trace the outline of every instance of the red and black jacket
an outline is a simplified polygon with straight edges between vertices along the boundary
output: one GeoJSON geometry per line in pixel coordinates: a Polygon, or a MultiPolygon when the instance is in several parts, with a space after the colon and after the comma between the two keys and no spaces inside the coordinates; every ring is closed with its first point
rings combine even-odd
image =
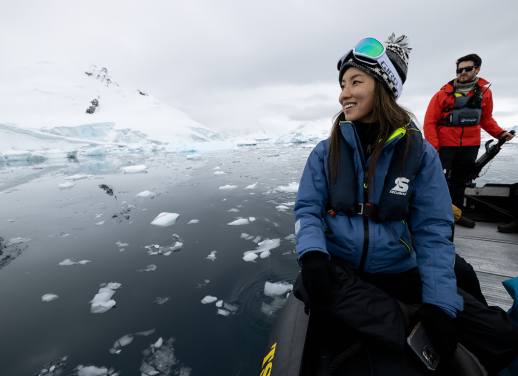
{"type": "Polygon", "coordinates": [[[480,127],[497,139],[505,130],[498,126],[492,115],[493,107],[492,93],[489,88],[489,82],[483,78],[479,78],[474,89],[469,92],[467,96],[481,95],[481,100],[479,106],[481,112],[478,124],[452,124],[452,119],[456,100],[455,91],[452,80],[443,86],[432,98],[426,111],[424,123],[424,131],[425,137],[437,151],[440,147],[457,146],[480,146],[480,127]]]}

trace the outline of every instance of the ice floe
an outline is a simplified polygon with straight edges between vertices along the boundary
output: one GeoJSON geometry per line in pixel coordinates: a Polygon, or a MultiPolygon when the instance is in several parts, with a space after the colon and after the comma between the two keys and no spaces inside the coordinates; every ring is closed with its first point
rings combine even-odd
{"type": "Polygon", "coordinates": [[[76,367],[77,376],[119,376],[119,373],[115,371],[111,368],[102,367],[98,367],[93,365],[86,366],[80,365],[76,367]]]}
{"type": "Polygon", "coordinates": [[[162,212],[155,217],[151,223],[151,225],[154,225],[164,227],[170,226],[175,224],[177,219],[180,215],[177,213],[162,212]]]}
{"type": "Polygon", "coordinates": [[[128,334],[121,337],[114,342],[113,346],[108,351],[112,354],[118,354],[122,351],[122,347],[126,346],[132,343],[134,339],[134,335],[128,334]]]}
{"type": "Polygon", "coordinates": [[[81,174],[77,174],[69,176],[68,176],[63,179],[68,180],[70,180],[75,181],[89,178],[90,176],[91,175],[81,174]]]}
{"type": "Polygon", "coordinates": [[[61,183],[57,186],[61,189],[66,189],[71,188],[75,186],[75,183],[74,183],[70,181],[66,181],[68,182],[61,183]]]}
{"type": "Polygon", "coordinates": [[[145,268],[139,269],[136,270],[139,272],[152,272],[157,270],[157,266],[154,264],[149,264],[151,265],[147,265],[145,268]]]}
{"type": "Polygon", "coordinates": [[[243,218],[240,217],[235,220],[226,224],[234,226],[241,225],[245,225],[250,224],[250,223],[255,221],[256,219],[255,217],[243,218]]]}
{"type": "Polygon", "coordinates": [[[161,246],[158,244],[154,244],[143,246],[146,248],[149,255],[160,255],[169,256],[173,252],[179,251],[183,246],[183,242],[178,234],[173,234],[172,236],[173,240],[173,244],[166,246],[161,246]]]}
{"type": "Polygon", "coordinates": [[[153,302],[159,305],[162,305],[166,303],[170,300],[170,297],[156,297],[153,302]]]}
{"type": "Polygon", "coordinates": [[[280,296],[285,296],[285,295],[293,290],[293,285],[285,281],[275,282],[266,281],[264,287],[264,295],[271,297],[280,296]]]}
{"type": "Polygon", "coordinates": [[[255,182],[255,183],[248,185],[243,189],[251,190],[256,188],[258,183],[259,182],[255,182]]]}
{"type": "Polygon", "coordinates": [[[84,265],[91,262],[91,260],[86,260],[74,261],[71,259],[67,258],[60,262],[59,263],[58,265],[63,266],[68,266],[80,264],[78,265],[84,265]]]}
{"type": "Polygon", "coordinates": [[[144,190],[146,191],[139,192],[136,196],[136,197],[143,198],[149,198],[153,199],[156,195],[157,194],[153,192],[148,190],[144,190]]]}
{"type": "Polygon", "coordinates": [[[217,170],[212,174],[217,175],[223,175],[227,174],[225,172],[220,170],[217,170]]]}
{"type": "Polygon", "coordinates": [[[123,173],[147,173],[147,166],[142,164],[141,165],[137,165],[122,167],[121,169],[123,173]]]}
{"type": "Polygon", "coordinates": [[[193,219],[187,222],[189,223],[186,224],[196,224],[200,222],[200,220],[198,219],[193,219]]]}
{"type": "Polygon", "coordinates": [[[173,337],[163,341],[161,336],[157,341],[151,344],[148,348],[143,351],[144,358],[140,368],[140,374],[143,376],[167,376],[172,375],[185,376],[189,376],[191,372],[191,367],[182,366],[176,357],[173,345],[174,341],[173,337]]]}
{"type": "Polygon", "coordinates": [[[218,187],[219,190],[232,190],[238,188],[238,186],[236,185],[226,185],[218,187]]]}
{"type": "Polygon", "coordinates": [[[216,259],[216,255],[217,251],[216,250],[212,250],[214,251],[211,251],[209,255],[205,258],[211,261],[215,261],[216,259]]]}
{"type": "Polygon", "coordinates": [[[68,356],[64,356],[56,360],[54,360],[46,364],[39,372],[36,376],[59,376],[63,374],[64,372],[64,368],[66,367],[68,356]]]}
{"type": "Polygon", "coordinates": [[[296,182],[292,182],[285,186],[282,186],[282,185],[275,188],[274,191],[278,192],[297,193],[299,188],[299,183],[296,182]]]}
{"type": "Polygon", "coordinates": [[[213,296],[207,295],[201,301],[202,304],[208,304],[216,302],[218,299],[218,298],[213,296]]]}
{"type": "Polygon", "coordinates": [[[122,284],[117,282],[110,282],[106,284],[101,284],[101,287],[98,292],[90,302],[91,304],[91,313],[102,313],[106,312],[116,305],[116,301],[112,298],[118,288],[122,287],[122,284]]]}
{"type": "Polygon", "coordinates": [[[41,296],[41,301],[44,302],[50,302],[55,300],[58,299],[59,296],[55,294],[49,293],[47,293],[41,296]]]}
{"type": "Polygon", "coordinates": [[[276,238],[277,239],[265,239],[258,243],[258,247],[254,250],[244,252],[242,259],[246,262],[253,262],[259,257],[263,259],[269,257],[271,253],[271,250],[280,246],[280,239],[276,238]]]}

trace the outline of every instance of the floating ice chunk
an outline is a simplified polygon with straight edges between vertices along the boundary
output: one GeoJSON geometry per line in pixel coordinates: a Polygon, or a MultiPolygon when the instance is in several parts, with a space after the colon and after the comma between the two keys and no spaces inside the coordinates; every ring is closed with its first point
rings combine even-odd
{"type": "Polygon", "coordinates": [[[256,182],[254,183],[249,185],[244,188],[245,189],[252,190],[250,189],[255,189],[257,186],[258,182],[256,182]]]}
{"type": "Polygon", "coordinates": [[[150,329],[150,330],[138,332],[135,333],[135,335],[144,336],[148,336],[154,333],[155,331],[155,329],[150,329]]]}
{"type": "Polygon", "coordinates": [[[199,223],[199,219],[194,219],[190,220],[187,224],[195,224],[199,223]]]}
{"type": "Polygon", "coordinates": [[[164,227],[170,226],[175,224],[176,220],[179,216],[179,214],[177,213],[161,212],[151,223],[151,225],[154,225],[164,227]]]}
{"type": "Polygon", "coordinates": [[[143,165],[136,165],[123,167],[120,169],[124,172],[122,173],[147,173],[147,166],[142,164],[143,165]]]}
{"type": "Polygon", "coordinates": [[[217,312],[218,315],[227,316],[231,315],[230,314],[230,312],[224,309],[218,309],[217,312]]]}
{"type": "Polygon", "coordinates": [[[250,217],[247,219],[251,222],[253,222],[257,219],[254,217],[250,217]]]}
{"type": "Polygon", "coordinates": [[[136,197],[145,198],[149,198],[153,199],[156,195],[157,194],[153,192],[148,190],[144,190],[146,191],[139,192],[136,196],[136,197]]]}
{"type": "Polygon", "coordinates": [[[55,300],[58,299],[58,295],[50,293],[48,293],[41,296],[42,303],[43,302],[50,302],[55,300]]]}
{"type": "Polygon", "coordinates": [[[281,205],[276,206],[276,208],[277,210],[282,212],[286,211],[290,209],[288,206],[284,205],[281,204],[281,205]]]}
{"type": "Polygon", "coordinates": [[[249,251],[244,252],[243,256],[243,260],[247,262],[254,261],[259,257],[264,258],[262,259],[269,257],[271,253],[270,250],[280,246],[280,238],[274,239],[265,239],[258,243],[257,249],[249,251]]]}
{"type": "Polygon", "coordinates": [[[147,268],[139,269],[136,271],[143,272],[150,272],[155,271],[157,270],[157,266],[154,264],[149,264],[151,265],[147,265],[146,267],[147,268]]]}
{"type": "Polygon", "coordinates": [[[201,288],[204,287],[210,283],[210,280],[208,279],[206,279],[202,282],[197,284],[197,288],[201,288]]]}
{"type": "Polygon", "coordinates": [[[111,299],[117,289],[121,287],[121,284],[116,282],[110,282],[100,288],[98,292],[90,302],[91,304],[91,313],[103,313],[115,306],[116,302],[115,300],[111,299]]]}
{"type": "Polygon", "coordinates": [[[238,308],[237,306],[230,304],[225,302],[223,306],[225,309],[233,313],[237,312],[238,308]]]}
{"type": "Polygon", "coordinates": [[[83,174],[76,174],[74,175],[68,176],[63,179],[68,180],[70,180],[75,181],[89,178],[89,175],[83,174]]]}
{"type": "Polygon", "coordinates": [[[175,355],[175,351],[173,345],[175,339],[170,338],[165,341],[161,338],[158,341],[152,344],[148,348],[143,351],[144,357],[140,369],[140,375],[145,376],[150,376],[154,375],[158,376],[175,375],[179,375],[179,370],[174,368],[179,362],[175,355]]]}
{"type": "Polygon", "coordinates": [[[296,182],[292,182],[285,186],[279,186],[274,189],[274,191],[281,192],[293,193],[297,193],[297,192],[299,188],[299,184],[296,182]]]}
{"type": "Polygon", "coordinates": [[[122,242],[121,241],[117,241],[115,244],[119,247],[126,247],[130,244],[122,242]]]}
{"type": "Polygon", "coordinates": [[[219,170],[222,168],[219,166],[217,166],[212,169],[214,170],[219,170]]]}
{"type": "Polygon", "coordinates": [[[77,376],[118,376],[119,374],[120,373],[116,372],[111,368],[109,369],[105,367],[97,367],[92,365],[88,366],[87,366],[80,365],[76,367],[77,376]]]}
{"type": "Polygon", "coordinates": [[[246,251],[243,256],[243,260],[246,262],[251,262],[255,261],[258,257],[256,253],[252,251],[246,251]]]}
{"type": "Polygon", "coordinates": [[[202,305],[203,304],[210,304],[218,300],[217,297],[212,296],[208,295],[201,300],[202,305]]]}
{"type": "Polygon", "coordinates": [[[70,259],[66,259],[60,262],[59,263],[60,266],[68,266],[76,264],[75,262],[70,259]]]}
{"type": "Polygon", "coordinates": [[[223,185],[225,186],[221,186],[217,189],[222,190],[232,190],[238,188],[238,186],[236,185],[223,185]]]}
{"type": "Polygon", "coordinates": [[[104,224],[105,222],[105,220],[101,220],[103,221],[96,222],[95,225],[100,226],[104,224]]]}
{"type": "Polygon", "coordinates": [[[220,170],[217,170],[212,174],[217,175],[222,175],[226,174],[225,172],[220,170]]]}
{"type": "MultiPolygon", "coordinates": [[[[245,218],[239,218],[233,221],[228,223],[228,225],[236,226],[237,225],[246,225],[250,223],[249,219],[245,218]]],[[[250,218],[252,218],[251,216],[250,218]]]]}
{"type": "Polygon", "coordinates": [[[235,208],[232,208],[227,211],[229,212],[239,212],[239,209],[235,208]]]}
{"type": "Polygon", "coordinates": [[[61,189],[67,189],[72,187],[75,186],[75,183],[68,181],[63,183],[62,183],[57,186],[61,189]]]}
{"type": "Polygon", "coordinates": [[[224,304],[223,300],[218,300],[215,304],[215,306],[219,308],[223,307],[223,302],[224,304]]]}
{"type": "Polygon", "coordinates": [[[109,351],[112,354],[118,354],[122,351],[122,347],[126,346],[132,343],[134,338],[132,334],[128,334],[123,336],[115,341],[112,347],[109,351]]]}
{"type": "Polygon", "coordinates": [[[205,258],[211,261],[215,261],[216,259],[216,255],[217,251],[213,250],[214,251],[211,251],[209,255],[205,258]]]}
{"type": "Polygon", "coordinates": [[[157,349],[161,347],[163,344],[163,339],[161,336],[155,343],[151,345],[153,347],[157,349]]]}
{"type": "Polygon", "coordinates": [[[68,259],[68,258],[59,263],[58,265],[63,266],[69,266],[78,264],[83,265],[87,264],[87,263],[91,262],[90,260],[86,260],[74,261],[72,259],[68,259]]]}
{"type": "Polygon", "coordinates": [[[256,236],[252,241],[257,244],[261,241],[261,236],[256,236]]]}
{"type": "Polygon", "coordinates": [[[157,305],[162,305],[166,303],[170,300],[170,297],[157,297],[154,299],[154,303],[159,304],[157,305]]]}
{"type": "Polygon", "coordinates": [[[240,237],[243,239],[249,240],[253,239],[253,235],[250,235],[246,233],[241,233],[240,237]]]}
{"type": "Polygon", "coordinates": [[[283,281],[279,282],[272,282],[266,281],[264,287],[264,295],[271,297],[279,296],[283,296],[292,291],[293,289],[293,285],[289,283],[283,281]]]}

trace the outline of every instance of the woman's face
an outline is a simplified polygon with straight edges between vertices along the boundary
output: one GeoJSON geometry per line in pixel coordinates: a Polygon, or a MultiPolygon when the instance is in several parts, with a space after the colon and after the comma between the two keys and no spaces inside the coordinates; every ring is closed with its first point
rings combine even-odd
{"type": "Polygon", "coordinates": [[[375,79],[366,73],[356,68],[352,67],[347,69],[344,75],[343,75],[341,84],[342,90],[339,98],[339,102],[342,106],[343,112],[347,121],[372,122],[372,112],[374,99],[375,79]]]}

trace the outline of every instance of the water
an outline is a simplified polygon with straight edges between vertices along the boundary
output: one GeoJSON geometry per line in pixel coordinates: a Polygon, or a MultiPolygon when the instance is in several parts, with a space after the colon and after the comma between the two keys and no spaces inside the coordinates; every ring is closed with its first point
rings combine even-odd
{"type": "Polygon", "coordinates": [[[79,366],[92,365],[125,375],[138,375],[146,364],[163,365],[161,375],[257,375],[270,330],[276,315],[268,313],[272,299],[263,294],[264,282],[293,281],[298,269],[294,253],[292,205],[296,193],[275,191],[276,187],[297,182],[310,149],[299,147],[271,148],[250,148],[206,154],[194,160],[180,154],[124,157],[117,160],[93,160],[48,167],[34,176],[30,167],[2,171],[5,191],[0,193],[0,234],[4,239],[29,238],[19,256],[0,269],[0,333],[1,375],[74,374],[79,366]],[[116,306],[105,313],[90,313],[90,302],[103,283],[118,282],[122,286],[115,291],[116,306]],[[271,256],[251,262],[242,261],[243,253],[257,248],[257,244],[242,237],[241,233],[272,239],[280,239],[280,246],[271,250],[271,256]],[[166,246],[174,243],[173,233],[181,239],[184,247],[169,255],[149,255],[145,246],[155,244],[166,246]],[[181,214],[175,224],[165,228],[149,225],[155,216],[164,211],[181,214]],[[148,174],[120,174],[120,165],[147,163],[148,174]],[[94,174],[87,179],[77,180],[71,189],[58,189],[65,177],[79,173],[94,174]],[[215,304],[201,304],[202,297],[215,296],[226,304],[228,316],[219,315],[215,304]],[[120,354],[109,353],[115,341],[128,334],[134,340],[120,349],[120,354]],[[238,217],[255,217],[255,221],[243,226],[226,225],[238,217]],[[92,261],[83,265],[59,266],[64,259],[92,261]],[[156,192],[156,198],[136,198],[135,194],[145,190],[156,192]],[[22,180],[26,177],[27,182],[15,186],[6,184],[10,176],[22,180]],[[48,293],[59,295],[55,301],[41,302],[41,296],[48,293]],[[99,187],[102,183],[114,189],[113,197],[99,187]],[[233,191],[217,189],[228,184],[238,185],[233,191]],[[54,373],[43,373],[44,368],[57,364],[54,373]],[[290,208],[280,212],[276,206],[284,203],[290,208]],[[206,258],[215,249],[217,258],[213,261],[206,258]],[[214,176],[215,166],[227,174],[214,176]],[[169,298],[164,304],[156,304],[156,298],[169,298]],[[163,344],[159,347],[150,346],[160,338],[163,344]],[[149,265],[156,265],[156,271],[144,271],[149,265]],[[186,224],[192,219],[200,219],[198,224],[186,224]],[[257,182],[254,189],[243,188],[257,182]],[[129,244],[120,247],[117,242],[129,244]]]}
{"type": "MultiPolygon", "coordinates": [[[[0,375],[69,375],[77,373],[77,367],[91,365],[124,375],[140,375],[144,365],[163,365],[160,375],[258,375],[270,329],[275,321],[277,302],[263,294],[264,282],[293,281],[298,270],[293,242],[289,237],[293,232],[292,205],[296,194],[274,189],[298,181],[310,148],[302,146],[251,147],[228,151],[203,154],[199,157],[179,154],[130,155],[81,160],[77,163],[62,161],[31,166],[5,166],[0,169],[0,236],[5,239],[24,238],[9,248],[19,257],[0,263],[0,375]],[[113,309],[101,314],[90,313],[90,302],[103,283],[121,282],[113,297],[117,303],[113,309]],[[242,261],[243,253],[258,247],[252,240],[257,237],[280,240],[280,246],[272,250],[270,256],[252,263],[242,261]],[[175,242],[174,233],[183,241],[183,247],[170,255],[149,255],[145,246],[155,244],[167,246],[175,242]],[[164,211],[181,214],[175,225],[164,228],[149,225],[155,216],[164,211]],[[215,304],[200,304],[206,295],[215,296],[231,309],[228,316],[218,315],[215,304]],[[147,174],[122,174],[119,167],[144,163],[149,167],[147,174]],[[76,174],[92,174],[87,179],[77,180],[71,189],[58,189],[65,177],[76,174]],[[120,354],[109,353],[116,341],[126,335],[134,341],[120,348],[120,354]],[[226,225],[238,217],[255,217],[255,221],[243,226],[226,225]],[[84,265],[59,266],[64,259],[92,261],[84,265]],[[155,198],[136,198],[135,194],[146,189],[158,193],[155,198]],[[40,300],[47,293],[58,294],[58,299],[47,303],[40,300]],[[114,197],[99,187],[102,183],[114,189],[114,197]],[[217,189],[228,184],[239,186],[233,190],[217,189]],[[290,210],[280,211],[275,206],[286,203],[290,210]],[[54,373],[42,372],[52,364],[56,365],[54,373]],[[157,266],[155,271],[140,271],[151,265],[157,266]],[[216,261],[205,258],[216,250],[216,261]],[[226,174],[214,176],[216,166],[226,174]],[[198,224],[187,224],[192,219],[200,219],[198,224]],[[256,182],[254,190],[243,188],[256,182]],[[242,238],[241,233],[248,233],[252,239],[242,238]],[[157,298],[167,300],[162,304],[156,304],[157,298]],[[162,345],[153,347],[161,337],[162,345]]],[[[513,183],[518,181],[514,160],[518,154],[518,144],[510,143],[495,159],[479,182],[513,183]]]]}

